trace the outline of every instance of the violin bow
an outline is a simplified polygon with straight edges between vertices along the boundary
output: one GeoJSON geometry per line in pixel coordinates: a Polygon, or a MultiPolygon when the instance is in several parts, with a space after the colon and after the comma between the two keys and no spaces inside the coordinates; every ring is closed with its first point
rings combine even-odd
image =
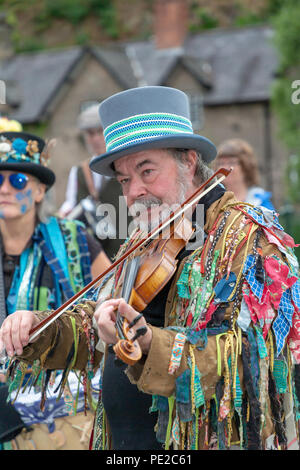
{"type": "Polygon", "coordinates": [[[228,176],[232,169],[220,168],[205,182],[180,206],[174,211],[166,221],[161,222],[158,226],[153,229],[147,237],[140,240],[126,252],[108,268],[96,278],[89,283],[84,288],[69,299],[57,309],[33,328],[30,330],[29,337],[29,343],[34,339],[78,300],[85,294],[95,286],[107,275],[135,251],[157,235],[166,227],[194,204],[198,202],[202,197],[210,191],[224,179],[228,176]],[[202,189],[220,174],[223,175],[202,192],[202,189]]]}

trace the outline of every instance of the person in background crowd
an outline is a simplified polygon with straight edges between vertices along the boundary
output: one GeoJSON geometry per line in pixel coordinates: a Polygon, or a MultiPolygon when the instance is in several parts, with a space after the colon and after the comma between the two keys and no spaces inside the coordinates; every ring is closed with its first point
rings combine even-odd
{"type": "MultiPolygon", "coordinates": [[[[47,146],[41,138],[21,131],[17,132],[3,131],[0,134],[0,291],[0,324],[16,309],[29,308],[38,311],[58,308],[61,304],[76,293],[111,264],[98,241],[88,234],[81,222],[62,220],[52,216],[47,194],[55,181],[55,174],[49,167],[51,143],[47,146]]],[[[82,413],[72,417],[72,405],[67,408],[67,401],[74,378],[70,377],[71,382],[65,383],[64,398],[57,403],[54,395],[42,413],[37,404],[37,392],[34,387],[27,387],[27,394],[13,404],[6,404],[7,388],[4,384],[0,389],[1,396],[0,417],[0,440],[5,449],[15,448],[20,449],[54,449],[58,448],[71,449],[83,449],[87,447],[87,442],[80,443],[81,434],[75,427],[82,428],[91,422],[91,410],[87,417],[82,413]]],[[[61,373],[50,379],[55,383],[61,382],[61,373]]],[[[79,395],[81,412],[84,392],[82,386],[79,395]]],[[[36,385],[41,385],[39,380],[36,385]]]]}
{"type": "MultiPolygon", "coordinates": [[[[68,180],[66,192],[66,198],[59,211],[59,215],[73,218],[74,217],[85,222],[95,236],[100,237],[104,251],[112,259],[126,238],[120,237],[119,226],[119,199],[122,195],[121,188],[115,178],[107,177],[91,171],[89,167],[90,158],[82,161],[80,165],[71,168],[68,180]],[[97,207],[99,203],[106,204],[112,204],[115,211],[115,217],[106,217],[107,223],[105,234],[97,227],[97,207]],[[88,214],[90,206],[92,214],[88,214]],[[86,198],[91,198],[88,202],[86,198]]],[[[81,132],[85,146],[90,156],[99,155],[105,151],[105,141],[99,115],[99,104],[92,104],[82,111],[78,118],[78,127],[81,132]]]]}
{"type": "Polygon", "coordinates": [[[271,198],[271,193],[259,186],[259,174],[257,160],[252,147],[249,143],[241,139],[228,139],[221,143],[218,148],[217,156],[214,162],[214,169],[222,168],[228,168],[233,167],[233,171],[226,179],[224,183],[226,189],[234,193],[237,200],[249,203],[255,206],[262,206],[275,211],[271,198]]]}
{"type": "MultiPolygon", "coordinates": [[[[182,91],[167,87],[145,86],[117,93],[101,103],[100,114],[105,131],[107,152],[92,159],[92,171],[109,176],[115,174],[127,199],[127,203],[137,222],[151,215],[151,226],[157,226],[166,205],[172,210],[175,205],[182,204],[202,185],[210,189],[194,206],[193,214],[185,214],[185,222],[189,222],[189,237],[185,229],[187,243],[174,257],[175,270],[158,282],[149,282],[147,291],[142,282],[149,259],[161,261],[155,240],[143,247],[149,257],[139,250],[106,276],[90,298],[68,310],[48,326],[47,332],[29,342],[29,330],[47,316],[50,312],[17,311],[6,319],[0,331],[0,339],[12,361],[9,369],[12,379],[17,381],[16,368],[42,358],[44,376],[48,369],[65,368],[71,359],[73,368],[89,376],[104,354],[102,382],[91,441],[91,449],[138,450],[169,450],[235,449],[237,445],[242,449],[299,449],[298,432],[300,401],[300,297],[299,266],[293,252],[295,243],[279,224],[276,213],[251,206],[239,201],[219,183],[212,187],[206,182],[213,176],[208,164],[216,157],[216,147],[206,137],[194,134],[190,118],[188,97],[182,91]],[[124,317],[130,326],[129,336],[137,341],[124,351],[140,351],[136,361],[120,364],[113,348],[126,333],[122,328],[124,317]],[[194,241],[193,225],[199,225],[198,205],[205,217],[194,241]],[[76,354],[68,355],[78,334],[79,340],[76,354]],[[95,335],[86,336],[82,325],[88,325],[95,335]],[[135,262],[140,262],[141,273],[134,274],[135,262]],[[69,327],[71,321],[76,323],[76,336],[69,327]],[[20,318],[25,320],[20,328],[20,318]]],[[[146,239],[139,222],[117,256],[128,254],[138,241],[146,239]]],[[[164,259],[171,253],[163,251],[164,259]]]]}

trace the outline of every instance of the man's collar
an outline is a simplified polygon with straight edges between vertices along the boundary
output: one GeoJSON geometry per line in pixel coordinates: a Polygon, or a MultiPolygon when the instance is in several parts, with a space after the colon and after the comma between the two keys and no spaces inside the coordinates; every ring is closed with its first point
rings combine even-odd
{"type": "Polygon", "coordinates": [[[205,195],[199,202],[203,204],[204,206],[204,224],[206,224],[206,219],[207,211],[212,204],[216,201],[220,199],[224,195],[226,191],[223,185],[222,184],[218,184],[218,185],[205,195]]]}
{"type": "MultiPolygon", "coordinates": [[[[207,211],[212,204],[216,201],[223,197],[223,196],[226,191],[223,185],[222,184],[218,184],[218,185],[201,198],[198,203],[199,205],[203,205],[204,219],[204,224],[205,226],[206,222],[207,211]]],[[[195,222],[196,212],[195,210],[192,217],[192,221],[195,222]]]]}

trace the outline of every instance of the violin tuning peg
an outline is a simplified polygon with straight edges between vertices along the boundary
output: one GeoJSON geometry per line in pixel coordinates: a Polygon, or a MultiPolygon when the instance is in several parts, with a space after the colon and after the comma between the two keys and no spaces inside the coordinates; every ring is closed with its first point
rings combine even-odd
{"type": "Polygon", "coordinates": [[[143,313],[142,315],[141,313],[137,315],[134,320],[130,323],[129,323],[128,327],[129,329],[133,327],[140,319],[141,318],[143,317],[143,313]]]}
{"type": "Polygon", "coordinates": [[[132,339],[131,341],[133,342],[139,337],[145,335],[147,331],[147,327],[145,326],[146,327],[141,327],[136,330],[136,334],[135,335],[132,339]]]}

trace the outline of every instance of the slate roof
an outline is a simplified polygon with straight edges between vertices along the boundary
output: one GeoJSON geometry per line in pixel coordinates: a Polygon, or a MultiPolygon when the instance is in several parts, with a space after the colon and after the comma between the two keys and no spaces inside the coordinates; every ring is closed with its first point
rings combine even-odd
{"type": "Polygon", "coordinates": [[[193,37],[188,41],[187,51],[198,51],[199,56],[211,65],[213,77],[213,88],[204,96],[204,103],[208,104],[235,103],[268,100],[270,96],[270,86],[276,73],[278,62],[276,51],[272,44],[273,30],[268,27],[258,27],[227,31],[217,31],[193,37]]]}
{"type": "Polygon", "coordinates": [[[18,80],[19,93],[21,97],[21,104],[12,117],[24,123],[35,122],[41,120],[53,98],[78,62],[88,53],[92,54],[125,89],[138,86],[151,85],[165,85],[175,67],[180,64],[194,76],[204,87],[204,106],[262,101],[268,100],[270,95],[270,86],[275,74],[278,63],[275,50],[271,42],[273,32],[267,25],[233,30],[219,29],[199,34],[188,36],[182,49],[156,50],[153,41],[132,42],[92,48],[74,47],[66,49],[19,54],[0,64],[0,80],[18,80]]]}
{"type": "Polygon", "coordinates": [[[114,46],[98,47],[94,47],[90,49],[91,52],[99,61],[111,74],[124,89],[130,88],[138,86],[138,83],[136,78],[132,67],[124,46],[122,45],[112,45],[114,46]]]}
{"type": "Polygon", "coordinates": [[[21,53],[5,61],[0,64],[0,79],[7,81],[12,80],[17,83],[19,99],[21,100],[20,106],[12,113],[12,117],[24,123],[28,123],[40,121],[53,97],[69,75],[71,71],[83,54],[83,49],[79,47],[75,47],[70,49],[62,50],[45,51],[32,53],[21,53]]]}
{"type": "Polygon", "coordinates": [[[189,59],[190,64],[193,64],[194,71],[198,70],[198,78],[201,74],[201,68],[211,73],[211,89],[204,94],[204,104],[211,105],[268,100],[270,95],[270,85],[274,77],[278,63],[275,50],[271,41],[273,34],[271,27],[264,26],[231,30],[219,29],[188,37],[186,40],[182,51],[156,51],[152,42],[135,44],[128,46],[135,49],[136,58],[139,62],[146,81],[148,85],[160,85],[165,76],[165,72],[176,58],[189,59]]]}

